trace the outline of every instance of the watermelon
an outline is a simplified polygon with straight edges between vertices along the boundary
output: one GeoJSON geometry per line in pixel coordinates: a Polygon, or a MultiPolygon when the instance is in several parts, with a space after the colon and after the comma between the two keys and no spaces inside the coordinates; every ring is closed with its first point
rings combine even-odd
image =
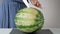
{"type": "Polygon", "coordinates": [[[29,33],[32,32],[37,31],[35,30],[41,29],[44,23],[44,17],[42,13],[40,13],[42,12],[34,8],[25,8],[20,10],[19,10],[15,17],[14,21],[15,21],[16,26],[20,31],[29,33]]]}

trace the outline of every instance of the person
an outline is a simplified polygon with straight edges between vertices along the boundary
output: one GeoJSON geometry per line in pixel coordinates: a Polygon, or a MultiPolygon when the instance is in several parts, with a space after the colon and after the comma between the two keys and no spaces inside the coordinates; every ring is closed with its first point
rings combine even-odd
{"type": "MultiPolygon", "coordinates": [[[[14,22],[14,18],[18,10],[22,9],[23,8],[27,6],[23,3],[23,1],[22,0],[0,0],[0,28],[16,28],[16,26],[14,22]]],[[[31,0],[32,4],[36,6],[41,8],[41,7],[40,3],[36,0],[31,0]]]]}

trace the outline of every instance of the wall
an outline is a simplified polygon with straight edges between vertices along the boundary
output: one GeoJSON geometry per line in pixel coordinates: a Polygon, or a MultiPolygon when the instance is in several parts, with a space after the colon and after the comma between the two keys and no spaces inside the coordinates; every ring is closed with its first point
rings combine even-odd
{"type": "Polygon", "coordinates": [[[45,19],[44,27],[42,28],[60,28],[60,0],[39,0],[43,7],[43,11],[42,11],[44,15],[45,19]]]}

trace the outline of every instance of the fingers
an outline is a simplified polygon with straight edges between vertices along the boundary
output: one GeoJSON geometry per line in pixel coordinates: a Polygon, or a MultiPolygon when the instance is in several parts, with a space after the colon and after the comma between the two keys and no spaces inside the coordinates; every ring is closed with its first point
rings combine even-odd
{"type": "Polygon", "coordinates": [[[36,5],[37,1],[35,0],[31,0],[32,4],[35,5],[36,5]]]}
{"type": "Polygon", "coordinates": [[[31,0],[32,4],[39,8],[42,8],[41,4],[36,0],[31,0]]]}
{"type": "Polygon", "coordinates": [[[42,7],[40,3],[38,1],[36,5],[36,6],[42,9],[42,7]]]}

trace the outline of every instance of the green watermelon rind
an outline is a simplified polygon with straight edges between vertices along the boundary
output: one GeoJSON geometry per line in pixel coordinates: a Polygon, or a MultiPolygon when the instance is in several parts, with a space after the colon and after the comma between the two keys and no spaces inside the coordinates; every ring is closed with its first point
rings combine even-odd
{"type": "MultiPolygon", "coordinates": [[[[36,23],[32,25],[26,26],[18,25],[16,23],[16,27],[21,31],[24,32],[31,32],[35,31],[40,28],[40,30],[43,26],[44,22],[44,18],[42,13],[40,13],[42,12],[38,10],[34,8],[32,8],[38,11],[38,14],[36,15],[37,19],[35,19],[35,21],[36,23]],[[38,21],[39,21],[39,22],[38,23],[38,21]],[[27,28],[29,29],[26,29],[27,28]],[[26,31],[24,31],[24,30],[25,30],[26,31]]],[[[24,13],[23,10],[23,9],[22,9],[17,12],[19,13],[24,13]]],[[[15,20],[15,24],[17,19],[17,18],[16,16],[14,22],[15,20]]],[[[25,9],[27,8],[23,8],[25,9]]]]}

